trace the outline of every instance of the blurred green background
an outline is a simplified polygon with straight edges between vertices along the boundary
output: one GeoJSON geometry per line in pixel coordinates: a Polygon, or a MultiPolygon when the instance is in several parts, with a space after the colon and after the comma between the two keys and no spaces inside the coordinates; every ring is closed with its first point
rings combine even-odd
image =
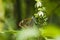
{"type": "MultiPolygon", "coordinates": [[[[16,40],[15,38],[16,38],[15,34],[16,34],[16,31],[19,31],[21,28],[19,27],[19,23],[22,20],[26,18],[31,18],[35,12],[36,10],[35,10],[36,8],[35,8],[35,3],[37,2],[35,0],[0,0],[0,40],[16,40]]],[[[59,32],[60,30],[59,29],[60,29],[60,0],[42,0],[42,4],[43,4],[43,6],[46,8],[47,18],[48,18],[47,23],[48,25],[47,25],[48,27],[46,29],[44,29],[45,31],[44,32],[46,32],[45,34],[42,34],[46,36],[50,35],[51,37],[52,35],[55,36],[56,34],[59,34],[60,35],[60,33],[59,32]],[[52,23],[54,25],[52,30],[50,29],[49,28],[51,27],[52,28],[52,23]],[[55,34],[55,30],[57,30],[58,32],[56,32],[56,34],[55,34]],[[56,26],[58,29],[55,28],[56,26]],[[52,33],[52,32],[54,32],[54,33],[52,33]],[[49,31],[52,31],[52,32],[49,31]],[[51,33],[49,34],[49,33],[51,33]],[[47,31],[48,30],[48,31],[47,31]],[[53,30],[53,31],[52,30],[53,30]],[[59,30],[59,31],[58,31],[59,30]],[[47,31],[47,32],[46,31],[47,31]],[[54,34],[54,35],[53,34],[54,34]]]]}

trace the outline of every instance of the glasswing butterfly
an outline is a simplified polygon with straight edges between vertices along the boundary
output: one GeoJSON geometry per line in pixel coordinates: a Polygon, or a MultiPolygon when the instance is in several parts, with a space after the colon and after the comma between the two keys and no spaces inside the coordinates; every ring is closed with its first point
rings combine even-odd
{"type": "Polygon", "coordinates": [[[25,20],[20,21],[19,25],[21,28],[25,28],[32,27],[34,24],[33,18],[26,18],[28,19],[23,19],[25,20]]]}

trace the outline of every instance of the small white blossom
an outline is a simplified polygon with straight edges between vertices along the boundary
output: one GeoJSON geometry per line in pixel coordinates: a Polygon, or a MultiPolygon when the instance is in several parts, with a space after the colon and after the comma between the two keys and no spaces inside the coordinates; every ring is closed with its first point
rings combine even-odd
{"type": "Polygon", "coordinates": [[[45,14],[41,11],[39,11],[38,14],[39,16],[43,15],[42,16],[45,14]]]}
{"type": "Polygon", "coordinates": [[[36,5],[37,8],[42,6],[42,3],[41,2],[37,2],[36,5]]]}

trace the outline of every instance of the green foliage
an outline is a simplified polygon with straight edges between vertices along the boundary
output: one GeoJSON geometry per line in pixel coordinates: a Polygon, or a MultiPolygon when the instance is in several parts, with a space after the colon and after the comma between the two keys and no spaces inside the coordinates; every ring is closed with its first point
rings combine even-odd
{"type": "MultiPolygon", "coordinates": [[[[60,0],[3,0],[3,2],[0,2],[4,4],[0,4],[0,6],[3,5],[3,7],[0,11],[1,13],[2,11],[1,15],[4,16],[2,17],[0,19],[0,25],[1,23],[0,27],[1,25],[0,30],[1,28],[0,36],[0,40],[50,40],[48,39],[53,40],[51,39],[56,40],[54,39],[58,40],[56,39],[60,38],[59,35],[60,37],[60,0]],[[34,22],[33,27],[32,25],[31,27],[29,23],[29,28],[28,27],[23,29],[19,27],[19,21],[23,19],[24,21],[25,18],[29,18],[32,17],[32,15],[33,13],[33,18],[32,18],[33,20],[32,19],[33,22],[30,23],[32,24],[34,22]],[[45,25],[47,24],[56,24],[54,25],[45,25]],[[4,11],[4,15],[2,14],[4,11]],[[3,17],[5,18],[2,20],[3,17]],[[35,8],[34,6],[35,4],[35,8]]],[[[28,25],[28,22],[26,22],[27,23],[28,25]]]]}

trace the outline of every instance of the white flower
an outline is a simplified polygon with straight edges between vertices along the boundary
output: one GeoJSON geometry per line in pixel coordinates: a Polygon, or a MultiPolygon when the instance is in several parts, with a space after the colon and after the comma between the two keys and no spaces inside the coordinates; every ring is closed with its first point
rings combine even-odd
{"type": "Polygon", "coordinates": [[[39,11],[38,14],[39,16],[43,16],[45,14],[41,11],[39,11]]]}
{"type": "Polygon", "coordinates": [[[37,2],[36,4],[37,8],[42,6],[42,3],[41,2],[37,2]]]}

